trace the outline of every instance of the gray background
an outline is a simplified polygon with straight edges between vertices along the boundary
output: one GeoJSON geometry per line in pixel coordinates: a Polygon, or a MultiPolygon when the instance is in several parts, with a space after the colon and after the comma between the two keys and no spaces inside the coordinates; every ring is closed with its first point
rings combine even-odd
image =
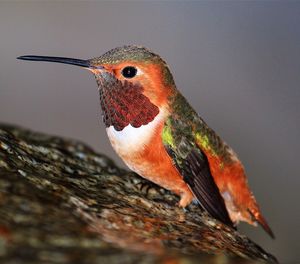
{"type": "Polygon", "coordinates": [[[178,87],[204,119],[237,151],[247,170],[251,187],[277,237],[273,242],[261,228],[253,228],[244,224],[240,225],[240,230],[266,249],[274,254],[284,263],[295,263],[300,261],[299,230],[299,158],[300,83],[300,2],[281,1],[243,2],[72,2],[37,1],[33,2],[10,2],[0,2],[0,121],[18,124],[36,130],[82,140],[97,150],[105,153],[122,164],[110,147],[103,125],[100,121],[100,108],[95,80],[91,74],[77,67],[46,63],[22,62],[15,59],[19,55],[31,54],[86,58],[95,57],[114,47],[126,44],[142,44],[162,55],[170,65],[178,87]]]}

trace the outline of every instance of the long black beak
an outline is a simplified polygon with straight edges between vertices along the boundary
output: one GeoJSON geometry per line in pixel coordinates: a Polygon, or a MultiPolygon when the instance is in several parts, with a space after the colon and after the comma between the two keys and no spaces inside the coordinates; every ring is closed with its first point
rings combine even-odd
{"type": "Polygon", "coordinates": [[[27,56],[21,56],[16,59],[19,59],[21,60],[38,61],[54,62],[58,63],[69,64],[79,66],[86,68],[95,68],[95,67],[91,65],[89,60],[85,60],[70,58],[59,57],[41,56],[29,55],[25,55],[27,56]]]}

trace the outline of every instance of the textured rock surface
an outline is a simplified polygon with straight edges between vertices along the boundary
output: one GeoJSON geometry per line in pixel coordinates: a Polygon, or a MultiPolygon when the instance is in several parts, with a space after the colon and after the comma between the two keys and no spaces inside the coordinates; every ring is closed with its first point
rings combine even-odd
{"type": "Polygon", "coordinates": [[[195,205],[190,206],[186,212],[176,206],[178,198],[172,194],[142,179],[136,175],[117,168],[112,161],[79,142],[53,137],[6,125],[0,125],[0,260],[11,263],[181,263],[254,263],[263,261],[276,262],[275,258],[244,236],[210,218],[195,205]]]}

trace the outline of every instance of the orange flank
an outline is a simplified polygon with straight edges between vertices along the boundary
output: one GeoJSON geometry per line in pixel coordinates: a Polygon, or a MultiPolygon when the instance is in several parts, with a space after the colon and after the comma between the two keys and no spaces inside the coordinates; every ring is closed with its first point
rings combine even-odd
{"type": "Polygon", "coordinates": [[[250,224],[255,225],[259,223],[272,238],[274,238],[274,235],[261,213],[258,205],[253,195],[248,186],[247,180],[243,166],[239,160],[234,160],[231,164],[226,164],[221,158],[214,154],[212,154],[210,150],[204,150],[207,157],[212,175],[224,200],[227,209],[231,219],[235,224],[242,220],[250,224]]]}

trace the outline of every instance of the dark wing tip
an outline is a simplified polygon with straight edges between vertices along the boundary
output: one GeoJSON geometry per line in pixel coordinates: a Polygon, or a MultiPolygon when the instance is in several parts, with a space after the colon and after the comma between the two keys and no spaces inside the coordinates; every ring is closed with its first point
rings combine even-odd
{"type": "Polygon", "coordinates": [[[208,212],[212,217],[233,228],[234,228],[234,225],[230,218],[223,198],[220,193],[218,188],[211,174],[207,158],[203,152],[199,149],[195,150],[195,149],[190,151],[185,160],[184,165],[185,168],[181,168],[181,173],[183,176],[184,181],[185,181],[199,202],[202,208],[208,212]]]}

